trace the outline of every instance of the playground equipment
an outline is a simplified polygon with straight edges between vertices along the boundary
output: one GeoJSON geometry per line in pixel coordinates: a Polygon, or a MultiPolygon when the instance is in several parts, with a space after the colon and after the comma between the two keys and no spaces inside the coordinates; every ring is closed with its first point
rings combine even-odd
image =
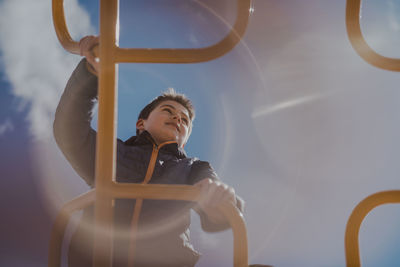
{"type": "Polygon", "coordinates": [[[367,62],[376,67],[387,70],[394,71],[400,71],[400,59],[392,58],[385,57],[379,54],[372,49],[365,40],[361,31],[360,20],[361,0],[347,0],[346,7],[346,25],[348,37],[353,47],[358,54],[367,62]]]}
{"type": "MultiPolygon", "coordinates": [[[[100,230],[111,233],[113,208],[112,201],[116,198],[124,198],[178,200],[197,201],[199,196],[199,190],[191,186],[183,186],[136,184],[123,184],[115,182],[116,136],[116,129],[117,81],[116,72],[118,63],[127,62],[168,63],[192,63],[208,61],[221,56],[230,51],[241,39],[246,29],[250,10],[250,0],[237,0],[237,19],[230,33],[218,43],[209,47],[194,49],[154,49],[122,48],[118,47],[118,37],[117,26],[119,21],[118,14],[119,0],[100,0],[100,43],[97,56],[100,60],[99,85],[98,96],[99,101],[98,110],[98,130],[96,148],[96,188],[84,194],[65,204],[56,218],[51,237],[49,253],[49,266],[53,267],[60,266],[61,256],[61,246],[65,230],[72,212],[82,209],[91,204],[95,203],[95,236],[93,260],[93,266],[100,267],[106,267],[111,266],[112,251],[111,247],[112,237],[106,234],[101,234],[100,230]]],[[[219,207],[231,225],[234,237],[234,267],[248,266],[247,232],[243,217],[233,204],[219,207]]],[[[52,0],[53,21],[58,38],[64,48],[71,53],[79,54],[79,45],[71,37],[67,28],[64,15],[63,0],[52,0]]]]}
{"type": "Polygon", "coordinates": [[[378,206],[385,204],[394,203],[400,203],[400,190],[389,191],[379,192],[371,195],[366,198],[359,203],[354,209],[348,221],[345,234],[346,263],[350,267],[356,267],[361,266],[360,256],[359,251],[359,245],[358,240],[359,230],[362,222],[368,213],[372,210],[378,206]]]}
{"type": "MultiPolygon", "coordinates": [[[[193,63],[211,60],[221,56],[228,52],[239,42],[245,31],[250,7],[250,0],[237,0],[237,19],[230,33],[216,44],[208,47],[195,49],[154,49],[132,48],[119,48],[115,25],[118,21],[118,1],[101,0],[100,11],[100,48],[97,53],[101,65],[99,77],[99,113],[96,170],[96,188],[66,204],[62,209],[56,219],[52,234],[49,255],[49,266],[60,266],[61,250],[61,245],[65,229],[72,213],[94,203],[96,208],[96,224],[105,229],[111,229],[112,199],[119,198],[132,198],[175,199],[191,201],[197,201],[199,193],[197,189],[189,186],[147,185],[137,184],[120,184],[115,182],[115,142],[116,138],[115,129],[116,89],[116,64],[124,62],[169,63],[193,63]]],[[[347,266],[361,266],[358,240],[359,230],[363,220],[371,210],[381,205],[391,203],[400,203],[400,190],[394,190],[375,193],[367,197],[356,206],[348,220],[345,236],[345,242],[346,262],[347,266]]],[[[372,50],[363,37],[360,25],[360,14],[361,0],[347,0],[346,11],[346,24],[348,37],[355,51],[367,62],[376,67],[392,71],[400,71],[400,59],[384,57],[372,50]]],[[[246,226],[240,214],[234,206],[220,207],[232,226],[234,238],[234,266],[248,266],[246,226]]],[[[64,48],[72,53],[79,53],[78,43],[72,40],[66,26],[63,7],[63,0],[53,0],[53,17],[57,35],[64,48]]],[[[110,266],[96,260],[99,254],[107,251],[106,256],[111,260],[111,237],[96,233],[94,260],[94,266],[110,266]]]]}
{"type": "MultiPolygon", "coordinates": [[[[360,226],[367,214],[373,209],[380,205],[392,203],[400,203],[400,190],[394,190],[392,191],[385,191],[376,193],[369,196],[360,202],[354,209],[347,223],[345,235],[345,244],[346,262],[347,266],[356,267],[361,266],[358,238],[360,226]]],[[[373,66],[387,70],[394,71],[400,71],[400,59],[390,58],[382,56],[371,49],[363,37],[360,26],[360,18],[361,0],[347,0],[346,11],[346,26],[349,39],[353,47],[362,58],[373,66]]]]}

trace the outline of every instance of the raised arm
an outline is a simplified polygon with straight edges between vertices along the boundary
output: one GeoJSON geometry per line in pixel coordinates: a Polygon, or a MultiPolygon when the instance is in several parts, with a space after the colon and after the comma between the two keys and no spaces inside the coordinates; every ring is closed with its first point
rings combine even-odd
{"type": "MultiPolygon", "coordinates": [[[[72,74],[67,84],[56,111],[54,123],[53,127],[55,139],[59,147],[71,165],[84,180],[93,187],[94,179],[95,146],[96,140],[96,132],[91,128],[90,123],[92,119],[92,111],[97,95],[97,76],[94,74],[95,68],[91,68],[91,66],[85,58],[78,65],[72,74]]],[[[87,54],[87,50],[91,48],[84,42],[79,42],[86,44],[81,46],[85,51],[82,55],[87,54]]]]}

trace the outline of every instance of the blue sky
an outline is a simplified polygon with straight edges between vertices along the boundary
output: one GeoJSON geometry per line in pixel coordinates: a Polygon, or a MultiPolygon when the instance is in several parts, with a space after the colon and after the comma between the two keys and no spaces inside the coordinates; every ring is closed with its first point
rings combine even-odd
{"type": "MultiPolygon", "coordinates": [[[[254,9],[245,37],[235,49],[223,57],[207,63],[175,65],[169,64],[124,64],[120,65],[118,136],[124,140],[133,134],[136,117],[142,106],[168,87],[173,87],[186,94],[194,101],[197,111],[194,131],[186,148],[189,155],[210,161],[224,181],[233,186],[246,202],[245,216],[248,228],[250,262],[287,266],[344,266],[344,231],[347,220],[354,206],[368,195],[381,190],[399,189],[400,107],[399,74],[374,68],[362,60],[350,46],[345,27],[345,1],[313,0],[253,0],[254,9]]],[[[1,209],[3,217],[0,246],[0,265],[15,266],[43,266],[47,261],[47,245],[51,221],[62,204],[89,189],[73,171],[56,146],[52,137],[51,125],[57,103],[67,79],[80,58],[64,52],[58,43],[52,26],[49,1],[1,0],[0,5],[0,79],[1,209]]],[[[235,7],[232,0],[172,1],[125,1],[121,2],[121,29],[120,46],[125,47],[201,47],[219,41],[228,30],[225,25],[234,22],[235,7]],[[209,6],[214,14],[201,7],[199,2],[209,6]]],[[[400,245],[400,206],[388,205],[377,209],[369,215],[362,226],[360,239],[363,266],[399,266],[398,249],[400,245]]],[[[396,1],[370,1],[363,1],[362,29],[372,47],[386,56],[399,56],[400,6],[396,1]]],[[[201,233],[194,215],[192,233],[193,244],[204,254],[197,266],[230,266],[232,255],[230,231],[213,235],[201,233]]],[[[98,8],[94,1],[66,0],[67,22],[75,39],[97,32],[98,8]]]]}

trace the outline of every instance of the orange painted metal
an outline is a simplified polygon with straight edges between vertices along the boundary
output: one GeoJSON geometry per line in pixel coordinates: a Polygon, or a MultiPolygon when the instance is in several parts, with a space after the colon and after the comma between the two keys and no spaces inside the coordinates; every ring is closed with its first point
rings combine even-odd
{"type": "MultiPolygon", "coordinates": [[[[96,189],[90,192],[90,202],[95,196],[95,220],[94,267],[110,267],[112,256],[112,222],[113,212],[112,201],[116,198],[136,198],[173,199],[195,201],[199,191],[193,187],[187,186],[146,185],[128,184],[116,184],[115,178],[116,140],[117,80],[117,62],[189,63],[207,61],[221,56],[231,50],[240,40],[246,28],[250,9],[250,0],[238,0],[238,17],[233,29],[222,41],[211,47],[196,49],[119,49],[118,44],[119,33],[117,28],[118,22],[119,0],[100,0],[100,42],[99,49],[96,55],[100,60],[99,83],[98,130],[96,148],[96,164],[95,179],[96,189]]],[[[246,227],[242,216],[236,207],[232,205],[220,208],[231,224],[234,236],[234,267],[240,267],[247,266],[248,257],[247,246],[247,236],[246,227]]],[[[53,19],[58,39],[66,50],[72,53],[79,54],[79,44],[72,40],[66,25],[63,6],[63,0],[53,0],[53,19]]],[[[50,245],[49,266],[58,266],[61,254],[56,252],[51,248],[61,248],[62,235],[69,217],[64,215],[58,215],[53,231],[55,233],[50,245]]],[[[83,196],[67,204],[62,210],[63,214],[70,212],[68,204],[74,208],[88,206],[88,197],[83,196]]]]}
{"type": "MultiPolygon", "coordinates": [[[[124,184],[113,182],[107,193],[111,198],[133,198],[174,200],[195,201],[199,201],[200,189],[192,186],[182,185],[136,184],[124,184]]],[[[72,212],[85,207],[94,202],[95,195],[95,189],[68,203],[63,207],[54,224],[50,245],[49,256],[49,267],[60,267],[60,262],[62,238],[69,219],[72,212]]],[[[234,267],[248,267],[248,249],[246,225],[243,217],[239,210],[232,204],[220,206],[221,211],[226,217],[231,225],[234,238],[233,248],[234,252],[234,267]]]]}
{"type": "Polygon", "coordinates": [[[98,130],[96,144],[95,183],[96,189],[95,216],[95,230],[94,241],[93,264],[97,267],[111,267],[112,261],[112,222],[113,216],[112,197],[107,191],[112,181],[115,181],[116,169],[115,165],[116,157],[116,134],[117,104],[117,66],[115,63],[115,50],[117,46],[119,32],[117,32],[118,19],[118,11],[119,1],[100,0],[100,29],[99,52],[100,63],[99,76],[98,105],[98,130]]]}
{"type": "Polygon", "coordinates": [[[64,0],[52,0],[52,9],[53,23],[55,28],[56,34],[60,42],[64,49],[74,54],[79,54],[79,44],[73,40],[69,33],[66,23],[65,17],[64,6],[64,0]]]}
{"type": "MultiPolygon", "coordinates": [[[[237,15],[235,23],[229,33],[219,42],[213,45],[207,47],[190,49],[166,49],[128,48],[115,48],[115,63],[173,63],[194,63],[212,60],[224,55],[235,47],[239,42],[243,36],[247,27],[251,5],[251,0],[237,0],[237,15]]],[[[53,0],[53,19],[58,39],[66,50],[79,55],[79,44],[71,38],[66,25],[63,6],[63,0],[53,0]]]]}
{"type": "Polygon", "coordinates": [[[63,206],[56,218],[54,224],[51,234],[50,240],[48,260],[48,266],[53,267],[60,267],[61,265],[62,243],[64,236],[65,230],[72,213],[75,211],[82,209],[92,204],[95,200],[95,191],[94,189],[72,200],[63,206]]]}
{"type": "Polygon", "coordinates": [[[357,267],[361,266],[361,263],[359,249],[359,233],[360,227],[362,222],[369,212],[378,206],[386,204],[400,203],[400,190],[393,190],[387,191],[379,192],[369,196],[360,202],[354,209],[352,213],[349,218],[346,228],[345,237],[345,243],[346,263],[348,267],[357,267]]]}
{"type": "Polygon", "coordinates": [[[202,48],[188,49],[149,49],[127,48],[119,48],[116,53],[117,62],[130,62],[153,63],[191,63],[202,62],[212,60],[224,55],[236,46],[243,36],[247,27],[251,4],[251,0],[237,0],[237,15],[235,23],[229,33],[219,42],[211,46],[202,48]]]}
{"type": "Polygon", "coordinates": [[[346,25],[348,37],[353,47],[358,54],[366,61],[372,65],[379,68],[392,71],[400,71],[400,59],[386,57],[379,54],[372,49],[365,40],[361,31],[360,20],[361,0],[347,0],[346,9],[346,25]]]}

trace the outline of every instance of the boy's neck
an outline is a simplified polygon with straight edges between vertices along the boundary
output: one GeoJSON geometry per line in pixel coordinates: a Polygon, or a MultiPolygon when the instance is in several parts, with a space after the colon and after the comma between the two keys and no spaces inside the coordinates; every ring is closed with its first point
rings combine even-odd
{"type": "MultiPolygon", "coordinates": [[[[143,131],[143,132],[138,135],[140,135],[144,134],[145,138],[146,138],[153,144],[157,147],[159,148],[167,144],[177,143],[175,144],[179,143],[178,142],[174,140],[161,142],[160,143],[156,142],[156,141],[148,131],[143,131]]],[[[182,147],[177,146],[180,148],[182,147]]]]}

